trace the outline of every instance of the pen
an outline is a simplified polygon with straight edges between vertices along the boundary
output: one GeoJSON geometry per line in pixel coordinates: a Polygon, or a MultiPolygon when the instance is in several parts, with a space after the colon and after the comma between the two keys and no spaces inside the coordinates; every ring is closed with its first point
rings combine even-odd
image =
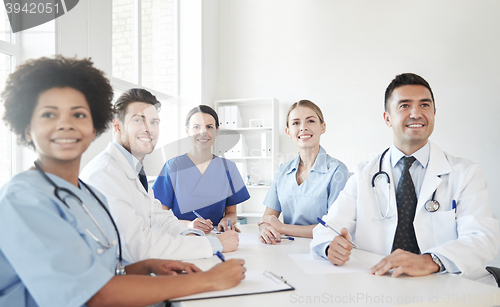
{"type": "MultiPolygon", "coordinates": [[[[201,216],[201,215],[194,210],[192,212],[194,213],[197,218],[205,219],[201,216]]],[[[215,226],[213,226],[213,230],[217,230],[215,226]]]]}
{"type": "MultiPolygon", "coordinates": [[[[340,232],[336,230],[324,222],[322,219],[318,217],[317,220],[319,223],[328,228],[329,228],[338,234],[338,235],[343,237],[340,232]]],[[[352,244],[354,248],[358,248],[356,244],[352,241],[346,238],[347,241],[352,244]]]]}
{"type": "Polygon", "coordinates": [[[221,252],[219,251],[217,251],[216,254],[222,262],[225,262],[225,258],[221,252]]]}
{"type": "Polygon", "coordinates": [[[456,213],[457,206],[456,205],[456,201],[454,200],[452,200],[452,210],[456,211],[454,212],[456,213]]]}
{"type": "Polygon", "coordinates": [[[294,239],[293,237],[289,236],[281,236],[280,239],[287,239],[291,241],[295,240],[294,239]]]}
{"type": "Polygon", "coordinates": [[[196,215],[196,217],[203,219],[204,219],[200,214],[193,210],[192,212],[196,215]]]}
{"type": "Polygon", "coordinates": [[[227,221],[227,226],[228,230],[231,230],[231,221],[229,217],[227,221]]]}

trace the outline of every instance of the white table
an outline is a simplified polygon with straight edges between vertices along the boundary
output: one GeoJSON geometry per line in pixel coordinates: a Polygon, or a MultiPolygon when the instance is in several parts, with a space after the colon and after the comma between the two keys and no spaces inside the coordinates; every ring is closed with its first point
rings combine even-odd
{"type": "MultiPolygon", "coordinates": [[[[434,274],[423,277],[412,277],[406,276],[393,278],[388,275],[382,276],[375,276],[365,272],[334,274],[306,274],[288,254],[308,254],[310,239],[297,238],[293,241],[284,240],[278,245],[267,245],[257,242],[258,227],[254,225],[242,225],[240,228],[245,239],[240,241],[255,240],[249,244],[241,244],[236,252],[225,254],[226,259],[239,258],[246,260],[246,270],[266,270],[281,276],[297,290],[292,291],[184,302],[174,304],[178,306],[192,307],[203,306],[231,307],[240,306],[299,306],[303,305],[312,306],[336,304],[340,306],[394,306],[407,304],[432,305],[450,304],[468,306],[491,306],[500,305],[500,289],[451,274],[434,274]]],[[[221,261],[215,256],[209,259],[191,261],[205,271],[221,261]]],[[[379,256],[362,252],[357,257],[367,262],[377,261],[379,256]]]]}

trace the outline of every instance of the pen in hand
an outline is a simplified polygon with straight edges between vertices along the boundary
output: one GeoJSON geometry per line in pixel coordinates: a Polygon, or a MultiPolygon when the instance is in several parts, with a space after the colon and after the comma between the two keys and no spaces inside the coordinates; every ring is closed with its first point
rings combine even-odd
{"type": "MultiPolygon", "coordinates": [[[[199,213],[194,210],[192,211],[194,215],[198,218],[208,222],[208,221],[203,218],[199,213]]],[[[216,230],[214,226],[212,226],[212,229],[216,230]]],[[[211,226],[205,223],[203,224],[207,225],[209,227],[211,226]]]]}
{"type": "Polygon", "coordinates": [[[227,223],[227,229],[230,230],[231,230],[231,220],[232,219],[228,218],[227,223]]]}
{"type": "Polygon", "coordinates": [[[225,258],[223,254],[219,251],[218,252],[217,250],[216,255],[222,262],[225,262],[225,258]]]}
{"type": "MultiPolygon", "coordinates": [[[[319,223],[325,227],[329,228],[339,235],[343,237],[341,233],[327,224],[320,218],[318,216],[317,220],[319,223]]],[[[356,244],[352,241],[344,237],[349,243],[351,243],[354,248],[358,248],[356,244]]]]}
{"type": "Polygon", "coordinates": [[[204,219],[200,214],[193,210],[194,211],[192,211],[194,215],[195,213],[195,216],[201,219],[204,219]]]}

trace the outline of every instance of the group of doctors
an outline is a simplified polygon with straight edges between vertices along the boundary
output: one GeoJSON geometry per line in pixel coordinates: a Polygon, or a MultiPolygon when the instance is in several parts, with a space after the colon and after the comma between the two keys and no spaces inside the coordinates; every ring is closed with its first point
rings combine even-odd
{"type": "Polygon", "coordinates": [[[5,111],[4,120],[22,143],[32,147],[38,158],[30,169],[14,176],[0,190],[0,306],[142,306],[154,304],[173,298],[201,292],[225,289],[236,286],[245,276],[244,261],[239,259],[228,260],[205,272],[191,264],[160,256],[171,254],[178,259],[208,257],[215,251],[232,251],[238,247],[238,235],[233,229],[214,237],[206,237],[202,231],[189,228],[173,216],[170,210],[163,210],[160,203],[154,199],[141,166],[143,157],[153,149],[156,142],[159,122],[156,99],[146,91],[129,91],[112,107],[113,90],[102,72],[94,68],[90,59],[76,60],[59,56],[28,61],[20,66],[10,75],[2,95],[5,111]],[[92,166],[79,178],[80,161],[83,153],[97,136],[106,130],[112,118],[116,137],[106,150],[92,161],[95,168],[100,167],[100,176],[93,176],[92,166]]]}
{"type": "Polygon", "coordinates": [[[371,161],[357,165],[352,176],[324,219],[328,223],[343,228],[341,237],[322,225],[314,228],[311,249],[313,254],[326,258],[333,264],[340,265],[348,261],[353,245],[346,240],[351,236],[358,248],[387,256],[370,270],[371,274],[382,275],[393,269],[392,275],[397,276],[403,273],[413,276],[420,276],[435,273],[459,273],[468,278],[496,285],[494,278],[485,269],[486,264],[496,256],[500,244],[499,223],[492,213],[488,198],[488,189],[480,166],[465,159],[453,157],[428,140],[433,131],[436,112],[434,96],[429,84],[420,76],[409,73],[398,75],[386,89],[384,120],[393,133],[393,144],[385,151],[371,161]]]}
{"type": "Polygon", "coordinates": [[[495,278],[484,268],[496,255],[500,244],[499,223],[492,213],[488,198],[488,189],[480,166],[468,160],[454,157],[444,152],[429,140],[434,128],[436,108],[433,92],[427,81],[416,74],[405,73],[395,77],[386,89],[384,119],[387,126],[392,128],[393,144],[373,160],[357,165],[351,178],[343,163],[328,156],[319,144],[319,138],[326,128],[321,110],[310,101],[301,101],[292,105],[287,115],[286,132],[299,148],[299,157],[280,166],[264,202],[267,207],[263,217],[260,221],[260,237],[262,242],[272,244],[279,242],[281,233],[312,238],[311,251],[314,255],[328,259],[333,265],[342,265],[347,262],[354,247],[386,256],[382,261],[369,270],[371,274],[382,275],[392,270],[392,276],[396,277],[404,273],[411,276],[421,276],[433,273],[458,273],[468,278],[496,285],[495,278]],[[329,227],[317,224],[317,217],[322,217],[329,227]],[[283,211],[283,224],[278,218],[283,211]]]}
{"type": "MultiPolygon", "coordinates": [[[[124,259],[130,263],[149,258],[178,259],[193,259],[210,257],[217,252],[232,252],[238,247],[238,234],[233,230],[224,232],[216,236],[205,236],[204,229],[199,227],[191,227],[178,219],[174,214],[178,210],[177,201],[184,200],[183,196],[170,194],[169,201],[165,195],[174,191],[166,189],[165,193],[161,194],[166,202],[162,203],[155,198],[154,188],[150,187],[147,180],[141,180],[141,176],[145,176],[142,163],[145,156],[153,151],[158,139],[160,119],[157,114],[161,104],[151,93],[142,89],[131,89],[120,96],[114,105],[115,115],[113,125],[115,140],[85,166],[80,175],[81,179],[102,190],[108,201],[111,213],[115,219],[124,240],[127,250],[124,254],[124,259]],[[165,210],[166,207],[173,210],[165,210]]],[[[174,180],[175,192],[186,192],[184,197],[189,197],[195,193],[199,193],[192,184],[195,178],[188,178],[183,172],[179,176],[182,183],[188,182],[187,186],[175,183],[177,177],[169,176],[169,181],[174,180]]],[[[220,204],[213,205],[221,214],[220,219],[224,210],[225,204],[234,201],[234,196],[227,197],[227,189],[220,204]]],[[[198,177],[205,178],[212,172],[217,172],[208,167],[204,176],[193,164],[186,169],[192,174],[198,172],[198,177]]],[[[180,162],[191,161],[187,156],[180,156],[180,162]]],[[[233,170],[236,166],[232,162],[233,170]]]]}
{"type": "MultiPolygon", "coordinates": [[[[88,60],[76,60],[57,57],[29,61],[17,69],[10,77],[3,95],[5,106],[5,121],[23,144],[33,147],[39,157],[31,169],[15,176],[0,190],[0,271],[5,272],[0,281],[0,305],[32,306],[57,305],[97,306],[111,302],[130,306],[151,304],[179,296],[235,286],[244,278],[244,260],[227,261],[204,273],[193,265],[169,259],[192,259],[209,257],[218,252],[231,252],[238,248],[236,205],[250,197],[236,166],[232,161],[212,155],[211,148],[219,130],[217,113],[209,106],[199,106],[191,110],[186,117],[185,131],[194,146],[190,152],[167,161],[154,184],[150,187],[143,166],[144,157],[154,150],[158,139],[160,102],[145,89],[132,89],[121,95],[111,108],[112,90],[108,81],[88,60]],[[81,155],[95,137],[104,131],[111,120],[115,139],[79,173],[81,155]],[[221,233],[215,236],[207,235],[214,229],[221,233]],[[151,273],[165,276],[150,278],[151,273]]],[[[358,248],[387,256],[369,272],[381,276],[393,268],[393,276],[404,274],[419,276],[435,273],[460,273],[469,278],[494,284],[493,278],[483,268],[495,257],[500,243],[499,225],[490,208],[487,189],[480,166],[464,159],[453,157],[428,140],[433,130],[436,111],[433,93],[428,83],[420,76],[408,73],[396,76],[386,90],[384,120],[393,132],[394,144],[372,161],[359,164],[351,177],[344,163],[329,156],[320,145],[320,137],[327,129],[321,109],[311,101],[303,100],[293,104],[288,111],[285,131],[298,147],[298,157],[279,166],[264,202],[266,210],[259,224],[261,242],[268,244],[278,244],[282,234],[311,238],[311,253],[327,259],[335,266],[348,262],[354,241],[358,248]],[[341,234],[318,224],[318,216],[341,234]]]]}

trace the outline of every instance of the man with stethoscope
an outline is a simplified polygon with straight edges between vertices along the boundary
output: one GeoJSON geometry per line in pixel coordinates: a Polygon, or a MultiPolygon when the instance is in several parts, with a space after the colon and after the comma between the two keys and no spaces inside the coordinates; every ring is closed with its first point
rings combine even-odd
{"type": "Polygon", "coordinates": [[[382,275],[393,269],[392,276],[396,277],[404,273],[411,276],[422,276],[438,272],[459,273],[468,278],[495,284],[493,279],[484,268],[496,255],[500,244],[499,223],[493,215],[488,200],[488,191],[480,166],[465,159],[453,157],[428,140],[433,130],[436,110],[432,91],[428,83],[418,75],[407,73],[396,76],[386,90],[384,119],[388,127],[392,127],[394,144],[372,161],[359,164],[340,195],[323,219],[331,226],[341,230],[342,237],[320,224],[314,229],[311,247],[313,254],[326,258],[335,265],[341,265],[348,261],[353,247],[346,239],[350,234],[359,249],[387,256],[370,270],[371,274],[382,275]]]}

